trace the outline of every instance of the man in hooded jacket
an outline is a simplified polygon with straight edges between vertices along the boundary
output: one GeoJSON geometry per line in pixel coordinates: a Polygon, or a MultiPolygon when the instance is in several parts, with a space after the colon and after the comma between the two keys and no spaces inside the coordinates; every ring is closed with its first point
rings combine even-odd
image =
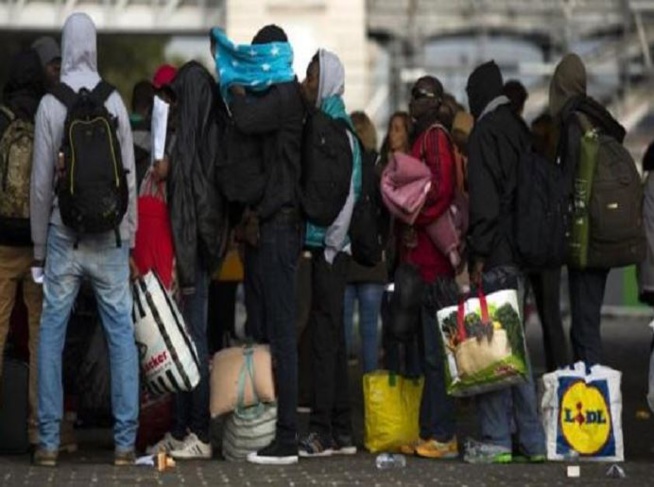
{"type": "MultiPolygon", "coordinates": [[[[28,431],[30,443],[35,444],[39,441],[36,429],[37,385],[37,358],[38,336],[43,296],[42,289],[31,278],[30,269],[33,253],[29,219],[0,218],[0,355],[4,349],[5,342],[9,329],[11,313],[14,307],[18,282],[22,282],[22,295],[28,311],[30,369],[29,380],[29,424],[28,431]]],[[[34,50],[27,50],[16,55],[11,62],[10,77],[2,92],[2,111],[0,111],[0,140],[4,135],[11,122],[10,118],[33,124],[39,102],[45,91],[43,75],[37,54],[34,50]]],[[[2,380],[3,361],[0,357],[0,383],[2,380]]],[[[29,198],[29,190],[21,198],[29,198]]]]}
{"type": "MultiPolygon", "coordinates": [[[[550,85],[550,111],[561,140],[557,147],[565,149],[557,154],[565,170],[574,175],[580,159],[581,140],[585,132],[592,128],[600,128],[620,142],[624,140],[625,130],[602,106],[586,94],[586,70],[579,56],[569,53],[561,61],[556,69],[550,85]]],[[[602,349],[600,329],[601,311],[609,269],[578,269],[570,266],[568,270],[571,311],[571,340],[574,361],[583,361],[590,365],[601,363],[602,349]]],[[[572,195],[572,176],[570,191],[572,195]]]]}
{"type": "MultiPolygon", "coordinates": [[[[59,425],[62,419],[62,355],[68,319],[83,278],[88,278],[94,290],[106,336],[110,355],[112,402],[114,418],[115,466],[133,464],[139,405],[138,356],[134,340],[130,283],[129,250],[133,248],[136,228],[136,196],[133,145],[128,113],[118,92],[114,91],[105,102],[106,109],[118,119],[117,133],[124,167],[127,172],[129,199],[128,210],[119,227],[121,240],[129,245],[117,246],[114,232],[85,236],[78,241],[78,236],[63,224],[54,192],[55,174],[67,111],[65,106],[51,94],[42,99],[36,116],[30,203],[31,233],[34,244],[34,273],[44,275],[44,302],[40,328],[38,398],[39,446],[34,455],[35,465],[56,466],[59,443],[59,425]]],[[[102,80],[97,71],[96,28],[88,15],[77,13],[68,17],[63,27],[62,38],[63,51],[61,81],[77,92],[83,88],[91,90],[102,80]]]]}
{"type": "Polygon", "coordinates": [[[353,442],[352,433],[344,323],[344,298],[351,251],[347,235],[356,199],[361,191],[361,147],[353,135],[354,127],[346,111],[342,98],[344,92],[345,72],[340,59],[333,53],[321,48],[308,65],[306,78],[302,85],[303,95],[307,103],[334,119],[339,119],[349,126],[348,135],[352,152],[352,173],[348,197],[336,220],[326,229],[308,223],[304,245],[311,251],[312,269],[312,288],[311,309],[308,323],[312,346],[312,374],[314,386],[309,434],[300,444],[300,457],[320,457],[334,454],[355,454],[357,450],[353,442]]]}
{"type": "MultiPolygon", "coordinates": [[[[515,195],[517,184],[517,171],[521,153],[528,147],[530,135],[525,125],[511,110],[508,98],[502,95],[503,82],[501,72],[493,60],[476,68],[469,78],[466,89],[472,114],[475,118],[475,125],[469,139],[469,154],[468,167],[470,211],[469,241],[471,282],[480,284],[484,273],[490,271],[514,274],[523,280],[518,267],[513,233],[515,195]]],[[[482,442],[470,442],[466,447],[465,460],[472,463],[506,463],[512,460],[511,424],[513,419],[518,430],[519,453],[532,461],[544,461],[545,444],[543,431],[538,414],[534,383],[528,370],[528,382],[510,388],[478,396],[477,406],[482,442]]]]}
{"type": "MultiPolygon", "coordinates": [[[[258,342],[269,342],[273,361],[278,413],[275,439],[269,446],[248,456],[248,461],[256,464],[286,465],[298,462],[297,416],[298,386],[296,323],[296,276],[301,246],[302,220],[299,209],[298,193],[300,177],[300,158],[304,109],[296,80],[276,83],[262,93],[254,93],[236,84],[230,88],[232,99],[229,105],[235,127],[238,131],[251,137],[249,142],[257,145],[266,179],[261,199],[249,209],[256,217],[249,228],[244,259],[244,281],[249,331],[258,342]]],[[[273,24],[261,29],[254,37],[253,44],[287,43],[288,39],[282,29],[273,24]]]]}
{"type": "Polygon", "coordinates": [[[213,456],[209,433],[209,360],[207,334],[208,294],[210,277],[217,269],[226,249],[228,228],[226,206],[215,184],[215,163],[218,147],[222,142],[219,136],[220,111],[223,107],[213,79],[206,69],[194,60],[181,67],[169,87],[174,99],[173,121],[176,128],[167,148],[170,164],[167,180],[167,193],[179,285],[182,296],[182,315],[196,346],[200,372],[200,382],[193,391],[176,394],[176,413],[173,428],[152,450],[169,452],[176,459],[208,459],[213,456]]]}

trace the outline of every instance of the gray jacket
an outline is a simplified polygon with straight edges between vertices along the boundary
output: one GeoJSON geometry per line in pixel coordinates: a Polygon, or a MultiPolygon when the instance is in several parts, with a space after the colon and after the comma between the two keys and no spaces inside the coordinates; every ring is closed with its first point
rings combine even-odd
{"type": "MultiPolygon", "coordinates": [[[[62,141],[65,121],[67,111],[64,105],[52,95],[46,95],[41,101],[36,115],[30,201],[31,232],[34,245],[34,259],[45,260],[48,229],[49,224],[63,227],[54,190],[55,178],[55,166],[62,141]]],[[[62,55],[61,80],[77,92],[83,87],[92,90],[100,80],[97,70],[96,31],[93,22],[86,14],[73,14],[67,19],[62,32],[62,55]]],[[[128,113],[119,94],[115,91],[106,101],[105,106],[118,120],[118,129],[117,133],[121,148],[123,166],[126,170],[129,194],[129,204],[127,213],[120,226],[120,234],[123,241],[128,241],[133,249],[137,224],[136,189],[133,143],[128,113]]]]}

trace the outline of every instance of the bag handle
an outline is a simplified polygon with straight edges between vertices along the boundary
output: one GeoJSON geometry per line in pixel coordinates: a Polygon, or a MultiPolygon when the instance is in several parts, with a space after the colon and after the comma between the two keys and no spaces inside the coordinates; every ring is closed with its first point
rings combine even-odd
{"type": "Polygon", "coordinates": [[[235,412],[241,417],[258,417],[263,412],[264,406],[262,402],[259,399],[254,386],[254,348],[250,343],[243,348],[244,361],[239,374],[238,385],[237,404],[235,412]],[[253,394],[257,404],[251,408],[246,408],[245,404],[245,389],[248,376],[252,386],[253,394]]]}
{"type": "MultiPolygon", "coordinates": [[[[468,338],[465,328],[465,302],[470,298],[470,294],[463,295],[459,300],[457,315],[457,331],[460,343],[468,338]]],[[[478,289],[477,296],[479,300],[480,304],[481,320],[483,324],[488,326],[491,323],[487,300],[486,296],[481,286],[478,289]]]]}

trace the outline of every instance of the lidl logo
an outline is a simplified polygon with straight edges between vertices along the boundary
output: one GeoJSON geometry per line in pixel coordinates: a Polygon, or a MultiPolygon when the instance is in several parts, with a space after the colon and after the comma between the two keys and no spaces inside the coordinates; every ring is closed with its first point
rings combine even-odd
{"type": "Polygon", "coordinates": [[[605,397],[599,389],[582,381],[574,381],[567,389],[561,398],[560,415],[560,426],[562,434],[570,447],[583,455],[595,455],[605,447],[611,436],[611,423],[610,412],[605,397]]]}

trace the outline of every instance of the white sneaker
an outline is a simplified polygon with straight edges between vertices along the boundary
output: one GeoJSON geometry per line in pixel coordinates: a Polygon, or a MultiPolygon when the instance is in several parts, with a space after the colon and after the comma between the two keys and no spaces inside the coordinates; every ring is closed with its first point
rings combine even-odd
{"type": "Polygon", "coordinates": [[[170,451],[170,455],[177,460],[204,459],[212,459],[212,448],[211,444],[202,442],[194,433],[190,433],[185,439],[181,448],[178,448],[170,451]]]}
{"type": "Polygon", "coordinates": [[[154,445],[147,448],[145,452],[149,455],[157,454],[161,452],[166,453],[183,448],[184,446],[184,441],[181,441],[174,438],[169,431],[161,440],[154,445]]]}

